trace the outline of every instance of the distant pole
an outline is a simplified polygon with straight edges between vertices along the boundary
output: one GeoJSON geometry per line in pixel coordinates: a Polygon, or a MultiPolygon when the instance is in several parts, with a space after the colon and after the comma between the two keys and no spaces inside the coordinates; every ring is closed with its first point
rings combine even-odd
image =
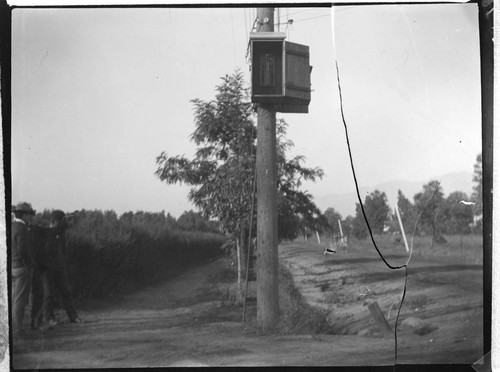
{"type": "Polygon", "coordinates": [[[396,205],[396,212],[400,228],[402,236],[404,241],[405,247],[407,252],[409,252],[409,249],[407,241],[406,236],[400,215],[398,205],[396,205]]]}
{"type": "MultiPolygon", "coordinates": [[[[274,106],[270,105],[259,104],[257,111],[257,150],[256,157],[257,179],[257,302],[257,322],[260,328],[265,331],[273,327],[277,322],[279,315],[279,288],[278,265],[277,182],[276,120],[276,111],[274,106]]],[[[258,32],[274,32],[274,8],[257,8],[258,32]]]]}

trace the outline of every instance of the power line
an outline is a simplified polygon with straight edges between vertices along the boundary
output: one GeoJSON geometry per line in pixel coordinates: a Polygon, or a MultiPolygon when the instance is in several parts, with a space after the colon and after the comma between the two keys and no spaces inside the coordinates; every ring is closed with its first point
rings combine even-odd
{"type": "Polygon", "coordinates": [[[260,19],[258,12],[257,14],[256,12],[256,18],[255,18],[257,23],[257,27],[256,32],[260,32],[260,29],[262,25],[262,22],[257,21],[260,19]]]}
{"type": "MultiPolygon", "coordinates": [[[[249,64],[250,60],[249,62],[250,41],[248,31],[248,26],[246,23],[247,37],[247,47],[245,57],[245,58],[249,64]]],[[[259,30],[260,28],[260,22],[258,22],[258,18],[256,17],[255,17],[251,28],[250,31],[251,32],[255,29],[255,25],[258,24],[259,24],[259,30]]],[[[251,18],[252,16],[251,11],[250,10],[249,15],[251,18]]],[[[246,19],[245,20],[246,22],[246,19]]]]}
{"type": "Polygon", "coordinates": [[[307,18],[297,20],[293,20],[294,23],[299,22],[305,21],[307,20],[319,18],[326,17],[330,17],[331,15],[331,13],[325,15],[323,15],[307,18]]]}
{"type": "Polygon", "coordinates": [[[234,28],[233,19],[234,21],[233,9],[231,9],[230,13],[231,23],[232,37],[233,55],[233,60],[235,66],[236,64],[236,60],[235,43],[234,32],[234,28]]]}
{"type": "Polygon", "coordinates": [[[286,8],[286,15],[287,23],[285,31],[287,33],[287,37],[289,40],[290,36],[290,30],[289,25],[290,27],[289,19],[289,15],[288,8],[286,8]]]}
{"type": "MultiPolygon", "coordinates": [[[[311,8],[304,10],[299,11],[290,13],[286,15],[291,15],[300,14],[306,12],[318,10],[322,10],[326,9],[328,10],[331,8],[327,7],[324,7],[320,8],[311,8]]],[[[282,17],[284,17],[283,15],[282,17]]]]}
{"type": "Polygon", "coordinates": [[[333,12],[333,14],[344,11],[349,10],[357,7],[353,6],[343,7],[340,9],[336,10],[337,7],[335,5],[333,8],[332,6],[333,12]]]}
{"type": "Polygon", "coordinates": [[[247,9],[243,8],[244,12],[245,24],[245,32],[246,40],[250,39],[249,38],[248,32],[247,15],[247,9]]]}

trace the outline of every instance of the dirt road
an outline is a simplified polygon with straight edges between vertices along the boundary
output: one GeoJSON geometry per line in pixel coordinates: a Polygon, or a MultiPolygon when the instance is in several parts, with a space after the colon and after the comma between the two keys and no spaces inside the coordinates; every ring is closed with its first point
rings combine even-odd
{"type": "MultiPolygon", "coordinates": [[[[483,318],[482,265],[453,263],[413,255],[409,264],[406,294],[398,325],[398,360],[402,363],[448,363],[471,364],[482,356],[483,334],[483,318]]],[[[329,314],[329,321],[335,325],[335,333],[368,337],[382,337],[383,333],[368,309],[369,303],[376,302],[394,330],[398,307],[404,285],[405,270],[389,270],[374,250],[360,251],[355,247],[346,253],[340,252],[325,256],[317,244],[301,242],[280,246],[280,256],[292,273],[296,284],[310,304],[325,309],[329,314]]],[[[404,249],[385,249],[384,256],[393,267],[406,262],[408,256],[404,249]]]]}
{"type": "MultiPolygon", "coordinates": [[[[232,304],[226,293],[233,278],[227,278],[222,274],[229,272],[227,258],[190,270],[176,278],[114,301],[89,303],[80,312],[85,323],[76,325],[64,323],[48,331],[31,331],[14,351],[13,364],[15,368],[90,368],[180,366],[273,366],[390,365],[394,360],[394,338],[382,336],[371,321],[371,317],[363,301],[376,299],[384,311],[393,294],[401,289],[402,273],[389,273],[375,263],[375,257],[368,257],[358,252],[325,258],[318,247],[292,244],[280,247],[280,259],[294,274],[296,283],[309,301],[332,312],[331,320],[341,335],[282,335],[258,336],[247,333],[241,322],[242,308],[232,304]],[[371,295],[361,301],[357,296],[365,285],[370,288],[371,295]]],[[[425,335],[416,335],[411,327],[400,330],[398,344],[400,363],[472,363],[482,356],[482,312],[481,267],[448,267],[442,264],[416,262],[410,272],[408,296],[401,318],[415,315],[428,325],[425,335]]]]}

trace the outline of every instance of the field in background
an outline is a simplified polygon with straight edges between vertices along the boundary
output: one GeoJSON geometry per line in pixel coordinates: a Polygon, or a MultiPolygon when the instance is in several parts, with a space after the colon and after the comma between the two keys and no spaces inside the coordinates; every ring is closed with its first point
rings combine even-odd
{"type": "MultiPolygon", "coordinates": [[[[413,255],[416,255],[441,261],[444,260],[456,263],[482,264],[483,260],[483,239],[482,235],[474,235],[443,235],[448,243],[441,244],[435,243],[431,250],[432,237],[428,236],[415,236],[413,243],[413,255]]],[[[406,252],[403,240],[400,235],[376,235],[375,240],[381,252],[390,254],[406,252]]],[[[370,238],[363,240],[352,239],[349,244],[350,248],[358,251],[375,250],[372,242],[370,238]]],[[[320,237],[322,245],[328,245],[329,240],[324,237],[320,237]]],[[[312,245],[317,244],[317,240],[310,238],[309,241],[312,245]]],[[[408,245],[411,246],[411,235],[407,236],[408,245]]]]}

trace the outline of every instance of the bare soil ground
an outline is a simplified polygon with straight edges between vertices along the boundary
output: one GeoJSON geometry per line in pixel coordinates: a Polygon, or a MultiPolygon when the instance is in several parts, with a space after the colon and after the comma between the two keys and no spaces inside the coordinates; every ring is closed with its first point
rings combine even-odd
{"type": "MultiPolygon", "coordinates": [[[[228,276],[233,270],[227,257],[190,270],[175,278],[112,301],[87,303],[80,311],[84,324],[70,324],[65,321],[48,331],[29,331],[24,340],[14,347],[12,360],[14,368],[86,368],[184,366],[328,366],[391,365],[394,361],[394,338],[383,335],[373,321],[367,306],[368,301],[376,301],[387,316],[389,306],[402,289],[405,273],[388,271],[373,253],[353,251],[326,256],[319,245],[301,242],[280,246],[280,260],[293,274],[296,285],[310,304],[323,309],[329,316],[329,320],[338,334],[333,335],[276,335],[258,336],[241,323],[242,307],[232,302],[233,277],[228,276]]],[[[407,294],[400,322],[410,317],[418,318],[417,325],[398,327],[398,363],[416,364],[427,363],[446,363],[471,364],[482,356],[482,266],[449,264],[417,258],[410,264],[407,294]]],[[[393,328],[396,309],[392,309],[389,320],[393,328]]],[[[390,259],[401,260],[404,255],[393,253],[390,259]]],[[[255,306],[249,303],[249,314],[255,313],[255,306]]]]}
{"type": "MultiPolygon", "coordinates": [[[[406,293],[398,324],[398,363],[409,364],[431,363],[436,364],[454,363],[459,364],[472,364],[482,356],[483,342],[483,318],[482,265],[457,263],[414,255],[409,263],[406,293]]],[[[292,273],[297,286],[310,304],[325,309],[336,334],[360,335],[360,346],[366,338],[380,338],[385,336],[369,311],[368,304],[376,301],[394,331],[399,303],[404,286],[405,270],[389,270],[374,249],[362,251],[354,247],[348,252],[338,252],[331,255],[323,255],[317,244],[301,242],[280,246],[280,258],[285,262],[292,273]],[[310,250],[309,255],[303,252],[307,246],[310,250]]],[[[393,267],[405,263],[408,256],[404,248],[385,249],[384,256],[393,267]]]]}

